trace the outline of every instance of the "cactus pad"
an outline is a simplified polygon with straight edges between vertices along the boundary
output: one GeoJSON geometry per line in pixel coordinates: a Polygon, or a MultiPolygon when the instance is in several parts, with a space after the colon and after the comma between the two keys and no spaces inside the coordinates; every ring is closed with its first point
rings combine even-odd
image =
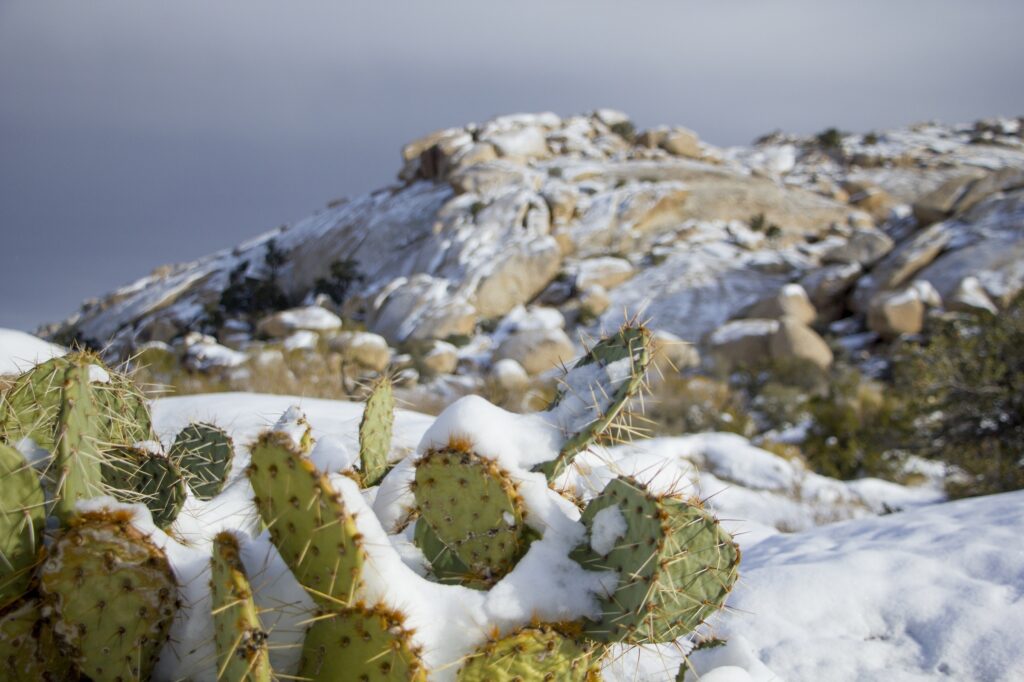
{"type": "Polygon", "coordinates": [[[638,644],[671,642],[692,631],[711,614],[722,607],[738,575],[739,548],[714,517],[699,506],[676,498],[653,496],[641,485],[629,478],[616,478],[585,509],[582,520],[592,537],[597,513],[616,505],[627,530],[604,555],[600,554],[591,546],[578,548],[573,557],[589,570],[617,570],[619,579],[615,592],[602,599],[602,621],[587,625],[586,635],[599,641],[621,641],[638,644]]]}
{"type": "Polygon", "coordinates": [[[218,495],[223,489],[232,464],[234,452],[232,440],[225,431],[211,424],[197,422],[185,427],[178,435],[169,452],[171,459],[177,463],[196,497],[202,500],[209,500],[218,495]]]}
{"type": "Polygon", "coordinates": [[[470,587],[477,587],[474,578],[468,566],[460,560],[458,556],[442,542],[433,529],[423,518],[417,520],[414,529],[414,543],[422,551],[438,581],[447,584],[459,584],[470,587]]]}
{"type": "Polygon", "coordinates": [[[600,341],[583,356],[564,377],[546,418],[563,430],[566,439],[556,459],[539,465],[535,470],[542,471],[550,479],[557,477],[579,452],[584,450],[600,438],[622,415],[627,403],[638,394],[643,384],[647,367],[650,361],[651,334],[644,326],[628,324],[622,327],[615,336],[600,341]]]}
{"type": "Polygon", "coordinates": [[[229,682],[269,682],[272,678],[267,642],[267,634],[262,628],[253,598],[253,593],[240,559],[238,541],[231,532],[221,532],[214,540],[211,574],[212,607],[217,655],[218,680],[229,682]]]}
{"type": "Polygon", "coordinates": [[[88,366],[69,365],[66,371],[61,393],[61,406],[55,452],[46,473],[53,490],[54,503],[53,512],[64,524],[73,516],[76,501],[96,497],[107,493],[102,478],[101,461],[102,457],[101,448],[103,435],[99,430],[99,410],[90,383],[88,366]]]}
{"type": "Polygon", "coordinates": [[[165,530],[175,521],[183,506],[186,498],[185,484],[181,471],[168,457],[136,448],[120,447],[110,451],[101,463],[104,483],[115,497],[124,502],[145,504],[151,513],[154,524],[165,530]]]}
{"type": "Polygon", "coordinates": [[[540,682],[557,680],[565,682],[590,682],[600,680],[594,647],[563,635],[550,627],[528,627],[499,640],[488,643],[470,657],[458,672],[457,682],[540,682]]]}
{"type": "Polygon", "coordinates": [[[152,438],[151,416],[145,399],[127,376],[105,367],[99,357],[92,353],[80,352],[53,359],[36,366],[19,376],[0,402],[0,435],[12,443],[29,436],[40,448],[53,452],[61,430],[57,422],[63,399],[62,392],[68,370],[75,367],[87,369],[94,365],[103,370],[109,382],[90,384],[96,409],[96,429],[99,443],[128,444],[152,438]]]}
{"type": "Polygon", "coordinates": [[[392,384],[388,377],[382,376],[376,383],[367,399],[359,429],[360,458],[363,484],[369,486],[378,484],[387,471],[394,419],[394,400],[392,384]]]}
{"type": "Polygon", "coordinates": [[[37,680],[45,682],[58,682],[77,679],[70,662],[61,652],[54,638],[52,627],[46,620],[41,618],[41,605],[38,599],[32,598],[26,600],[0,616],[0,679],[14,681],[27,680],[37,680]]]}
{"type": "Polygon", "coordinates": [[[417,462],[414,491],[422,521],[430,525],[436,536],[465,565],[476,580],[491,585],[512,569],[527,547],[527,533],[523,523],[524,505],[508,475],[493,461],[480,457],[466,448],[450,445],[443,449],[430,451],[417,462]]]}
{"type": "Polygon", "coordinates": [[[85,514],[71,519],[71,526],[55,544],[41,571],[40,591],[53,622],[57,637],[83,674],[96,682],[148,679],[161,648],[168,635],[177,607],[176,582],[165,555],[143,534],[131,525],[129,515],[124,512],[99,511],[85,514]]]}
{"type": "Polygon", "coordinates": [[[252,460],[247,472],[255,494],[256,505],[275,545],[297,579],[317,602],[328,608],[351,603],[360,583],[365,554],[354,520],[326,477],[317,472],[309,458],[297,450],[288,434],[270,431],[263,434],[252,448],[252,460]]]}
{"type": "Polygon", "coordinates": [[[0,608],[4,607],[21,597],[28,588],[31,578],[32,569],[36,565],[42,543],[42,532],[45,522],[44,497],[37,474],[18,451],[0,442],[0,608]]]}
{"type": "Polygon", "coordinates": [[[425,682],[426,674],[417,647],[412,643],[411,633],[404,629],[402,616],[379,606],[370,608],[357,605],[319,616],[306,635],[299,675],[300,679],[319,680],[361,680],[365,682],[385,682],[400,681],[425,682]]]}

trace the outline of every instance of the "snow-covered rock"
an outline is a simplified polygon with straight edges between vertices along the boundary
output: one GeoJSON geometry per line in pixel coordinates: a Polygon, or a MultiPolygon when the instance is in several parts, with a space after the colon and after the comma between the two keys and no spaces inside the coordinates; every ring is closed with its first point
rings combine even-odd
{"type": "Polygon", "coordinates": [[[67,349],[45,341],[25,332],[9,329],[0,329],[0,375],[14,375],[22,373],[36,364],[47,361],[52,358],[62,356],[67,353],[67,349]]]}

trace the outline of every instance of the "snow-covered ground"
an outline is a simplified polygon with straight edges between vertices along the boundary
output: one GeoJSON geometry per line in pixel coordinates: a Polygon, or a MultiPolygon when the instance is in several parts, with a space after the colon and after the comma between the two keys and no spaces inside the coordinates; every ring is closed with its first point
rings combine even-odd
{"type": "MultiPolygon", "coordinates": [[[[736,533],[743,552],[741,579],[726,612],[711,620],[711,634],[728,639],[729,645],[693,655],[693,668],[711,682],[745,682],[749,680],[915,680],[942,677],[977,680],[1013,680],[1024,667],[1024,603],[1024,550],[1019,540],[1024,527],[1024,492],[944,504],[934,488],[914,489],[880,481],[840,482],[813,474],[732,434],[700,434],[695,436],[655,439],[584,456],[577,468],[558,481],[586,497],[615,472],[628,472],[662,487],[696,490],[736,533]],[[884,508],[907,510],[875,517],[884,508]],[[816,525],[845,518],[849,521],[816,525]]],[[[270,427],[291,404],[301,405],[316,438],[355,451],[360,404],[251,394],[218,394],[157,400],[154,404],[155,423],[164,441],[191,419],[211,420],[229,429],[242,448],[262,429],[270,427]]],[[[638,681],[672,680],[685,652],[679,646],[622,651],[604,668],[606,680],[638,681]]],[[[435,419],[402,410],[396,418],[395,458],[411,453],[435,419]]],[[[482,612],[494,606],[477,595],[482,612]]]]}
{"type": "Polygon", "coordinates": [[[39,363],[65,354],[68,350],[50,343],[22,331],[0,328],[0,375],[16,375],[39,363]]]}

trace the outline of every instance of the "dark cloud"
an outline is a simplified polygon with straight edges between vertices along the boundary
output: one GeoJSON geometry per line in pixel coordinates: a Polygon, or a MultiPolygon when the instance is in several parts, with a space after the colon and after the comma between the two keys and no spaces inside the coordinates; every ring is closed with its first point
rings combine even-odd
{"type": "Polygon", "coordinates": [[[549,110],[567,114],[609,105],[629,111],[641,126],[668,122],[688,125],[716,144],[741,144],[772,128],[810,132],[834,125],[861,131],[924,119],[967,120],[991,114],[1024,112],[1022,25],[1024,5],[1016,1],[878,0],[842,4],[798,0],[694,2],[491,2],[369,3],[176,0],[166,3],[7,0],[0,5],[0,224],[4,257],[0,266],[0,325],[27,328],[69,314],[83,298],[102,293],[169,261],[191,259],[312,211],[329,200],[392,182],[402,143],[429,130],[514,111],[549,110]]]}

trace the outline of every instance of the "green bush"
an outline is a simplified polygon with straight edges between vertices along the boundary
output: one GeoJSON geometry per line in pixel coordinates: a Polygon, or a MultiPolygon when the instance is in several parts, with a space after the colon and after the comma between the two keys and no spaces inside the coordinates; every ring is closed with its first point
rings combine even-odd
{"type": "Polygon", "coordinates": [[[955,496],[981,495],[1024,488],[1024,295],[1020,295],[999,315],[963,316],[937,323],[926,343],[909,345],[902,349],[897,359],[896,383],[904,394],[912,397],[919,446],[925,454],[959,467],[963,475],[950,477],[949,492],[955,496]]]}
{"type": "Polygon", "coordinates": [[[879,383],[867,381],[854,369],[842,369],[836,373],[824,394],[812,397],[806,407],[813,420],[802,448],[809,465],[819,473],[837,478],[848,479],[864,476],[875,476],[892,479],[895,475],[912,434],[911,417],[902,401],[879,383]]]}

